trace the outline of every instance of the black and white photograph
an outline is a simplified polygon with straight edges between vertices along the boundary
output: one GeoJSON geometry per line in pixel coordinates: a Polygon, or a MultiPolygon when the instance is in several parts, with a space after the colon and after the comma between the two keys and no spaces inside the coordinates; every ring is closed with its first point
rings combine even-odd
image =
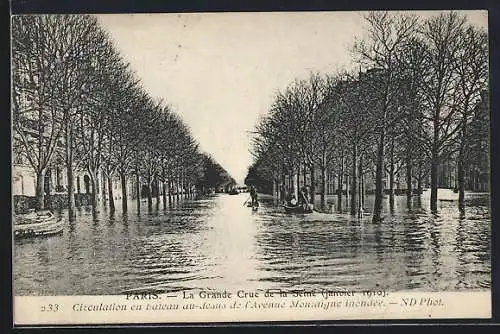
{"type": "MultiPolygon", "coordinates": [[[[98,313],[102,319],[120,314],[124,322],[134,322],[134,307],[160,322],[174,321],[175,312],[207,312],[202,322],[233,308],[242,314],[261,312],[250,320],[295,320],[321,308],[321,319],[412,317],[411,312],[443,312],[442,317],[489,317],[491,284],[490,113],[488,11],[445,10],[441,11],[366,11],[12,15],[11,22],[12,282],[15,309],[33,323],[44,320],[28,311],[30,303],[22,297],[73,297],[71,302],[37,302],[33,309],[56,322],[58,311],[80,320],[98,313]],[[460,306],[439,296],[443,293],[485,297],[460,306]],[[103,303],[99,296],[117,296],[111,303],[103,303]],[[272,311],[289,313],[274,319],[272,311]],[[391,314],[390,307],[399,308],[400,315],[391,314]]],[[[226,316],[223,321],[237,321],[241,318],[226,316]]]]}

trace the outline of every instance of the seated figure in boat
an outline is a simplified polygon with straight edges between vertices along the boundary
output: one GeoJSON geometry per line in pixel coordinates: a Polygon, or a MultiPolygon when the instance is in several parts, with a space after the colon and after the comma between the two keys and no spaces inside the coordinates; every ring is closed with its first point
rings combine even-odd
{"type": "Polygon", "coordinates": [[[293,191],[287,194],[285,198],[286,204],[288,206],[292,207],[297,206],[297,199],[296,199],[294,194],[293,191]]]}

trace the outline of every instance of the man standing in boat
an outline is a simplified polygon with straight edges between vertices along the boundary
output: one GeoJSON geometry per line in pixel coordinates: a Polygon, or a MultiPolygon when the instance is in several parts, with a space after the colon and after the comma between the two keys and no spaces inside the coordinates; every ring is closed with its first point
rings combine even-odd
{"type": "Polygon", "coordinates": [[[251,202],[252,206],[257,206],[258,204],[258,199],[257,192],[254,186],[252,185],[251,184],[250,190],[251,202]]]}
{"type": "Polygon", "coordinates": [[[303,186],[300,190],[299,195],[299,203],[306,211],[311,209],[308,198],[309,198],[309,190],[307,186],[303,186]]]}

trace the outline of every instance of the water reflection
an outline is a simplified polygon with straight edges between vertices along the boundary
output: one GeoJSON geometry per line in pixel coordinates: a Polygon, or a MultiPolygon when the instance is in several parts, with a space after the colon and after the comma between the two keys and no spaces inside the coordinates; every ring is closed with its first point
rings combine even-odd
{"type": "MultiPolygon", "coordinates": [[[[384,221],[374,224],[369,215],[359,218],[341,214],[285,215],[273,200],[264,201],[258,211],[254,212],[242,205],[246,198],[244,194],[237,196],[222,195],[198,200],[176,200],[164,207],[163,203],[137,211],[133,202],[129,203],[129,212],[121,212],[121,205],[117,205],[114,214],[102,208],[97,214],[89,208],[77,209],[75,221],[68,221],[62,235],[15,241],[14,251],[14,294],[20,295],[120,294],[126,292],[163,292],[193,289],[244,289],[251,290],[271,288],[303,289],[308,288],[344,288],[355,289],[380,287],[390,290],[416,289],[430,291],[490,288],[490,221],[487,196],[473,196],[467,199],[467,215],[461,218],[454,206],[442,207],[438,215],[432,215],[415,198],[409,210],[404,196],[395,198],[394,213],[387,215],[384,221]]],[[[374,200],[367,198],[366,204],[368,212],[374,200]]],[[[391,208],[387,204],[386,209],[389,214],[391,208]]]]}

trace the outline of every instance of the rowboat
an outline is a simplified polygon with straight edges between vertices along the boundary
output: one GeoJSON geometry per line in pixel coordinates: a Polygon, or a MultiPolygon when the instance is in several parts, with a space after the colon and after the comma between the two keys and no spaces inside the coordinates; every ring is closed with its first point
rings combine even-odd
{"type": "Polygon", "coordinates": [[[254,204],[253,204],[250,202],[248,202],[247,205],[247,207],[251,207],[253,211],[254,210],[257,210],[259,206],[259,203],[258,202],[254,204]]]}
{"type": "Polygon", "coordinates": [[[21,215],[16,216],[14,226],[14,236],[17,238],[22,238],[45,235],[50,235],[59,233],[63,231],[63,225],[61,219],[57,219],[51,211],[46,210],[42,211],[36,212],[31,212],[27,214],[21,215]]]}
{"type": "Polygon", "coordinates": [[[313,211],[310,205],[306,208],[305,209],[302,205],[294,206],[290,206],[286,204],[283,204],[283,206],[285,210],[286,213],[305,214],[309,214],[313,212],[313,211]]]}

